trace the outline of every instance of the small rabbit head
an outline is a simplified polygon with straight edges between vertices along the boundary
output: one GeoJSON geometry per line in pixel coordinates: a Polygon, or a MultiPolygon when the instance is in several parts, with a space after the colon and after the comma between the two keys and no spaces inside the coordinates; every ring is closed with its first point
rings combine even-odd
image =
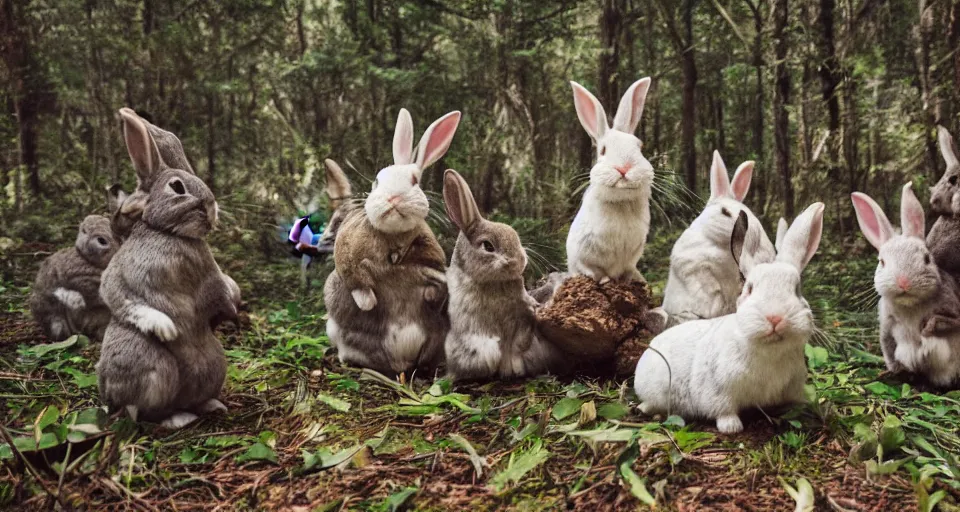
{"type": "Polygon", "coordinates": [[[714,151],[710,174],[711,196],[703,211],[693,222],[690,227],[703,233],[707,238],[716,243],[726,243],[741,212],[746,212],[748,216],[753,217],[751,212],[742,202],[749,191],[754,167],[754,161],[743,162],[737,169],[732,181],[729,179],[725,165],[718,151],[714,151]]]}
{"type": "Polygon", "coordinates": [[[857,192],[851,195],[861,230],[865,237],[879,252],[879,259],[874,278],[875,287],[880,296],[903,306],[910,306],[928,299],[938,292],[940,284],[940,273],[925,243],[925,215],[921,204],[912,190],[912,182],[903,186],[901,202],[901,234],[897,234],[892,225],[878,204],[867,195],[857,192]]]}
{"type": "Polygon", "coordinates": [[[112,231],[109,218],[101,215],[89,215],[81,222],[75,245],[76,249],[84,259],[99,268],[105,268],[119,248],[120,244],[112,231]]]}
{"type": "Polygon", "coordinates": [[[941,153],[946,163],[946,171],[936,185],[931,188],[931,195],[930,204],[934,213],[940,215],[960,214],[960,185],[958,181],[960,177],[960,161],[951,134],[942,126],[938,126],[938,141],[941,153]]]}
{"type": "Polygon", "coordinates": [[[461,115],[459,111],[448,113],[429,126],[421,139],[415,161],[413,150],[413,124],[409,111],[401,108],[396,126],[393,143],[394,164],[383,169],[379,172],[364,206],[368,219],[375,228],[385,233],[402,233],[410,230],[426,218],[429,211],[429,202],[420,185],[423,170],[441,158],[449,148],[459,123],[461,115]]]}
{"type": "Polygon", "coordinates": [[[160,156],[157,146],[145,122],[129,109],[120,109],[124,122],[124,134],[127,148],[138,174],[138,190],[123,201],[120,210],[121,214],[133,212],[137,208],[142,214],[142,220],[153,229],[188,238],[203,238],[217,223],[218,207],[213,194],[203,181],[188,170],[169,168],[160,156]]]}
{"type": "Polygon", "coordinates": [[[482,217],[469,187],[463,178],[454,170],[446,170],[444,177],[444,186],[443,191],[445,208],[450,219],[461,230],[452,257],[452,265],[461,268],[473,279],[479,282],[495,282],[522,279],[523,272],[527,264],[527,257],[517,233],[513,228],[505,224],[489,221],[482,217]]]}
{"type": "Polygon", "coordinates": [[[731,252],[745,277],[745,283],[738,299],[737,321],[741,330],[749,340],[760,343],[793,342],[805,342],[814,330],[813,316],[808,303],[802,296],[801,274],[818,249],[822,235],[824,203],[814,203],[798,216],[780,240],[775,261],[768,263],[756,263],[750,251],[744,249],[749,223],[747,212],[741,212],[734,226],[731,238],[731,252]]]}
{"type": "Polygon", "coordinates": [[[624,199],[635,195],[637,189],[648,189],[652,186],[654,178],[653,168],[642,152],[642,142],[634,134],[642,115],[646,97],[652,80],[648,77],[637,81],[629,87],[620,102],[611,129],[602,105],[587,89],[575,82],[570,82],[573,90],[575,108],[581,124],[593,140],[597,148],[597,160],[590,173],[590,182],[597,187],[598,193],[610,200],[624,199]]]}
{"type": "Polygon", "coordinates": [[[356,207],[350,200],[352,196],[352,187],[344,172],[338,164],[331,159],[325,159],[326,183],[325,190],[330,202],[330,206],[333,212],[318,242],[318,251],[322,253],[332,253],[338,231],[344,220],[356,207]]]}

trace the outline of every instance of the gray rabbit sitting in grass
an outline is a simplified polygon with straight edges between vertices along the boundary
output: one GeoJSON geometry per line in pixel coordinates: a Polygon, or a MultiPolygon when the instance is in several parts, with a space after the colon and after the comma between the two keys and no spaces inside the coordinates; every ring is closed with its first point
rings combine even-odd
{"type": "Polygon", "coordinates": [[[104,273],[100,290],[101,296],[112,312],[112,318],[107,328],[97,368],[101,397],[112,410],[125,409],[131,418],[162,422],[167,428],[180,428],[197,419],[198,414],[227,409],[217,398],[224,382],[227,365],[223,348],[212,330],[219,321],[236,317],[240,294],[235,282],[221,272],[204,238],[216,223],[218,208],[214,196],[204,182],[187,170],[170,168],[163,160],[145,122],[129,109],[123,109],[124,135],[128,150],[138,174],[140,188],[122,204],[130,207],[133,196],[142,209],[129,231],[129,236],[104,273]]]}
{"type": "Polygon", "coordinates": [[[111,230],[110,219],[100,215],[89,215],[82,221],[74,246],[58,251],[43,262],[37,275],[29,301],[31,312],[48,338],[57,341],[65,339],[74,334],[83,334],[101,340],[110,318],[110,311],[100,298],[99,291],[102,273],[121,245],[111,230]]]}

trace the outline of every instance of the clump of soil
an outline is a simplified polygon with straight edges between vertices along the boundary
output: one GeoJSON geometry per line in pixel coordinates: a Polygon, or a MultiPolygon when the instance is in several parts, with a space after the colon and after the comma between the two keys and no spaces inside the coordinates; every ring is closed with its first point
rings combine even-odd
{"type": "Polygon", "coordinates": [[[613,362],[618,374],[628,374],[633,372],[640,356],[650,340],[663,329],[662,320],[659,316],[650,312],[652,306],[650,289],[645,281],[611,281],[601,284],[586,276],[578,275],[566,279],[559,285],[551,298],[538,310],[537,317],[541,332],[546,338],[571,356],[571,360],[577,362],[576,370],[593,369],[613,362]]]}

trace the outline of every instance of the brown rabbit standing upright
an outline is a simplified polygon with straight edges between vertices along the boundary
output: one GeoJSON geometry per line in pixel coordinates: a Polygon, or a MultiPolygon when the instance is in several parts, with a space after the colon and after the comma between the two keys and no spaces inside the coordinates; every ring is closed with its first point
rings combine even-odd
{"type": "Polygon", "coordinates": [[[100,298],[99,291],[102,273],[120,246],[110,227],[110,219],[100,215],[90,215],[83,220],[74,246],[58,251],[43,262],[36,278],[29,301],[32,314],[48,338],[62,340],[74,334],[85,334],[92,338],[101,339],[110,319],[110,311],[100,298]]]}
{"type": "Polygon", "coordinates": [[[443,341],[449,326],[446,309],[445,255],[425,220],[429,211],[429,203],[419,184],[423,170],[443,156],[449,147],[459,122],[460,112],[452,112],[435,121],[422,137],[416,159],[413,150],[413,126],[409,113],[403,108],[399,116],[393,143],[394,164],[380,171],[362,210],[357,210],[345,219],[337,234],[334,253],[335,269],[326,280],[323,297],[328,311],[327,332],[342,362],[390,373],[399,373],[418,368],[427,369],[434,367],[442,356],[443,341]]]}
{"type": "Polygon", "coordinates": [[[936,185],[931,188],[931,209],[938,217],[926,238],[927,246],[938,267],[957,279],[960,278],[960,183],[960,161],[950,133],[943,126],[938,126],[938,140],[940,149],[947,166],[946,171],[936,185]]]}
{"type": "Polygon", "coordinates": [[[213,326],[222,318],[236,318],[239,293],[236,283],[221,272],[204,238],[216,223],[218,208],[214,196],[202,180],[186,170],[169,168],[162,159],[146,124],[129,109],[123,109],[124,135],[129,153],[140,178],[141,214],[129,231],[129,236],[104,273],[100,290],[101,296],[112,312],[112,319],[106,331],[97,370],[101,397],[111,409],[125,409],[132,418],[159,421],[169,428],[179,428],[197,419],[197,414],[226,409],[217,398],[225,378],[227,364],[223,348],[213,332],[213,326]]]}

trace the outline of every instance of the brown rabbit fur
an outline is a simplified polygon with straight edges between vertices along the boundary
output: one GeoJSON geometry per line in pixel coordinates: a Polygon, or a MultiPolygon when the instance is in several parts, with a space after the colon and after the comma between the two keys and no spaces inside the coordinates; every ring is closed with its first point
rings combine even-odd
{"type": "Polygon", "coordinates": [[[111,409],[126,409],[132,418],[159,421],[169,428],[179,428],[196,419],[197,414],[226,409],[217,399],[225,377],[227,365],[223,348],[213,332],[213,325],[225,318],[235,318],[240,297],[236,283],[220,271],[204,238],[216,222],[218,209],[213,193],[190,171],[168,168],[160,157],[155,143],[143,121],[130,111],[121,111],[128,150],[140,177],[140,183],[151,183],[149,194],[144,197],[141,215],[130,230],[128,239],[104,273],[100,293],[113,315],[106,332],[97,368],[101,397],[111,409]]]}
{"type": "Polygon", "coordinates": [[[328,329],[333,328],[332,342],[337,345],[342,360],[346,363],[370,368],[386,373],[399,373],[417,368],[430,369],[437,365],[442,354],[443,338],[450,324],[445,311],[446,286],[443,274],[445,267],[445,254],[426,222],[421,222],[417,229],[397,234],[379,232],[371,225],[363,209],[354,209],[344,220],[336,239],[335,263],[336,269],[328,278],[324,291],[325,304],[330,312],[329,318],[338,318],[341,324],[355,326],[351,329],[340,329],[328,319],[328,329]],[[414,318],[423,320],[422,330],[428,338],[419,353],[397,357],[388,351],[383,340],[393,337],[387,319],[414,318]],[[356,307],[349,291],[360,287],[373,288],[381,299],[371,311],[363,311],[356,307]],[[337,343],[337,334],[348,337],[345,343],[337,343]],[[415,364],[408,368],[406,362],[413,360],[415,364]],[[364,347],[364,350],[352,350],[354,346],[364,347]]]}
{"type": "Polygon", "coordinates": [[[931,209],[938,217],[926,238],[927,245],[937,265],[955,279],[960,278],[960,182],[960,162],[951,134],[941,125],[938,129],[938,140],[941,153],[947,165],[946,171],[936,185],[931,188],[931,209]]]}
{"type": "Polygon", "coordinates": [[[55,340],[62,340],[74,334],[83,334],[101,340],[110,318],[110,311],[100,298],[99,291],[102,273],[120,246],[119,242],[113,235],[108,218],[100,215],[90,215],[83,220],[74,246],[59,251],[45,260],[39,270],[29,301],[32,314],[48,338],[55,340]]]}

